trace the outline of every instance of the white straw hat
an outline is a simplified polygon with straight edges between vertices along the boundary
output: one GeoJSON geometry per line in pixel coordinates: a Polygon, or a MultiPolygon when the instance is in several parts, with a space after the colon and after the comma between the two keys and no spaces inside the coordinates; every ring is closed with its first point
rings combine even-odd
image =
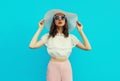
{"type": "Polygon", "coordinates": [[[44,20],[45,24],[44,22],[46,29],[47,27],[49,31],[53,20],[53,18],[55,14],[61,12],[59,13],[63,13],[66,17],[67,19],[68,27],[69,31],[72,31],[76,26],[76,21],[78,21],[78,17],[77,14],[63,11],[64,10],[57,9],[54,9],[50,10],[46,13],[44,17],[44,20]]]}

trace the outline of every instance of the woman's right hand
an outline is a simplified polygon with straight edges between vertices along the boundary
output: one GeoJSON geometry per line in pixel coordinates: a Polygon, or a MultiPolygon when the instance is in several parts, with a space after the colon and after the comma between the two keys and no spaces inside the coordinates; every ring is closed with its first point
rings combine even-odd
{"type": "Polygon", "coordinates": [[[43,19],[38,23],[39,27],[43,29],[44,25],[44,19],[43,19]]]}

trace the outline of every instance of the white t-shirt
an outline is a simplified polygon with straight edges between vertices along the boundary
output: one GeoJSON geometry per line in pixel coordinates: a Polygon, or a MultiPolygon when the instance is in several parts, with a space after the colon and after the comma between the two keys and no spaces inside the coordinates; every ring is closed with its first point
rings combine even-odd
{"type": "Polygon", "coordinates": [[[79,41],[77,37],[75,35],[71,34],[68,34],[70,35],[66,38],[65,39],[64,34],[60,34],[58,33],[54,36],[56,37],[52,37],[52,35],[48,40],[49,33],[44,34],[41,38],[41,39],[44,43],[46,47],[47,45],[47,50],[49,55],[55,58],[60,59],[68,58],[70,55],[72,51],[72,48],[76,46],[76,45],[79,41]]]}

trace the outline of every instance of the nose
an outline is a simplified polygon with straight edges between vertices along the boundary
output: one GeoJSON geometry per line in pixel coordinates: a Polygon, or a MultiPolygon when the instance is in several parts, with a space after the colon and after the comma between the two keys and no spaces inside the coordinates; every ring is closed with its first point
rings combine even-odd
{"type": "Polygon", "coordinates": [[[59,21],[63,20],[59,18],[58,21],[59,21]]]}

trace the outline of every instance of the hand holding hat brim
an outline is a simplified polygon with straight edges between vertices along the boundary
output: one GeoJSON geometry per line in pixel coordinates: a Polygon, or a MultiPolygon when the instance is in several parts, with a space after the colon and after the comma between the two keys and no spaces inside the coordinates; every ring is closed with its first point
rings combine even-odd
{"type": "Polygon", "coordinates": [[[82,30],[83,26],[80,22],[76,21],[77,28],[80,32],[82,30]]]}
{"type": "Polygon", "coordinates": [[[39,23],[38,23],[40,28],[43,28],[44,26],[44,19],[42,19],[42,21],[41,19],[39,23]]]}

